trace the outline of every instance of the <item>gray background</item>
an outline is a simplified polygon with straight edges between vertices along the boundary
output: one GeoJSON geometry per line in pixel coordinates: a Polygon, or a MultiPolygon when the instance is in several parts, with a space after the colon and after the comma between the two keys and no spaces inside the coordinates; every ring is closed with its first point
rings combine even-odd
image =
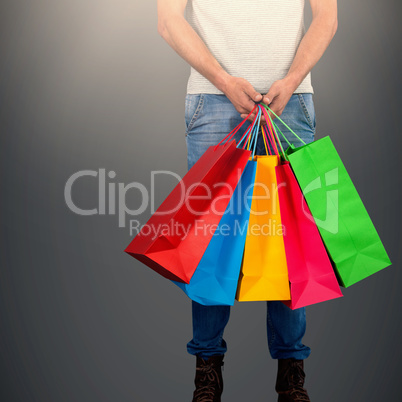
{"type": "MultiPolygon", "coordinates": [[[[190,401],[195,361],[186,351],[186,343],[191,337],[191,303],[178,288],[122,252],[131,239],[128,228],[119,228],[116,215],[77,216],[66,207],[63,192],[67,178],[81,169],[116,171],[115,183],[139,182],[149,187],[151,170],[165,169],[183,175],[186,170],[186,152],[184,136],[184,98],[189,68],[157,35],[156,1],[114,0],[25,1],[2,0],[0,16],[1,176],[0,365],[0,401],[190,401]]],[[[318,138],[330,134],[366,206],[393,262],[392,266],[344,291],[344,298],[309,307],[305,343],[312,347],[311,357],[306,361],[307,385],[313,401],[388,401],[400,399],[401,351],[401,232],[400,127],[401,109],[401,29],[399,0],[339,1],[339,29],[327,53],[313,71],[318,138]]],[[[276,362],[269,357],[266,341],[264,303],[236,303],[225,337],[229,345],[225,368],[225,401],[275,401],[276,362]]],[[[96,208],[98,186],[94,177],[78,181],[73,193],[75,202],[84,208],[96,208]]],[[[160,203],[175,184],[171,179],[156,182],[156,204],[160,203]]],[[[138,201],[133,191],[128,205],[133,209],[138,201]]],[[[140,218],[143,224],[149,216],[149,208],[140,218]]]]}

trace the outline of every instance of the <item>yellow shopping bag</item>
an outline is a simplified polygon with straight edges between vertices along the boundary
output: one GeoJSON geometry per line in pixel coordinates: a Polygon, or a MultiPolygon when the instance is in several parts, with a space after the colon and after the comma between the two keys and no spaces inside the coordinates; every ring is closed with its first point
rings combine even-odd
{"type": "Polygon", "coordinates": [[[275,168],[280,162],[279,157],[275,155],[267,155],[265,156],[255,156],[257,167],[249,222],[241,271],[236,298],[239,301],[282,300],[290,300],[290,291],[283,235],[283,229],[280,213],[275,168]]]}

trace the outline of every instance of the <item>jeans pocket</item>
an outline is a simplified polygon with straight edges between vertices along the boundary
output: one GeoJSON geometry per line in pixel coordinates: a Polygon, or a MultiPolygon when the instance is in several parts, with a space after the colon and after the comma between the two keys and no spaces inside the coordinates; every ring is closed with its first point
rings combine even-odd
{"type": "Polygon", "coordinates": [[[315,111],[313,99],[312,94],[298,94],[298,98],[302,109],[307,122],[312,131],[315,132],[316,126],[315,111]]]}
{"type": "Polygon", "coordinates": [[[185,111],[185,118],[186,128],[185,135],[187,136],[190,131],[194,125],[198,117],[202,110],[204,101],[204,94],[186,94],[185,111]]]}

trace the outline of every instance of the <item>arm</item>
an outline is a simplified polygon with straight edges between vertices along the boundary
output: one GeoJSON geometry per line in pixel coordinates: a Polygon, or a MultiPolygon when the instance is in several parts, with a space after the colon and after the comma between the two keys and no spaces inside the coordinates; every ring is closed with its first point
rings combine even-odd
{"type": "Polygon", "coordinates": [[[269,105],[276,114],[280,115],[294,92],[306,76],[316,64],[322,56],[333,38],[337,29],[337,0],[310,0],[313,16],[312,23],[301,41],[292,64],[286,77],[273,83],[267,94],[263,97],[263,102],[269,105]]]}
{"type": "Polygon", "coordinates": [[[210,52],[202,40],[189,24],[184,17],[184,10],[188,0],[158,0],[158,32],[166,41],[180,56],[228,97],[239,113],[247,115],[255,106],[253,100],[258,101],[262,100],[262,95],[257,92],[247,80],[240,78],[230,76],[220,65],[210,52]]]}

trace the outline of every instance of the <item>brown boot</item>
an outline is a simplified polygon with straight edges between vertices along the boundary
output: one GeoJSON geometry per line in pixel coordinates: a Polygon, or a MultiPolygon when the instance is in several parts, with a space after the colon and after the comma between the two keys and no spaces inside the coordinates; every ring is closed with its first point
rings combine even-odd
{"type": "Polygon", "coordinates": [[[278,402],[290,402],[294,401],[303,402],[310,402],[310,400],[307,391],[303,388],[305,376],[303,368],[303,360],[298,360],[291,358],[293,359],[278,359],[278,369],[276,385],[276,390],[279,395],[278,402]]]}
{"type": "Polygon", "coordinates": [[[223,365],[223,354],[218,356],[211,356],[209,359],[205,360],[198,356],[196,362],[196,375],[194,380],[196,388],[194,392],[192,402],[220,402],[223,389],[223,382],[221,368],[223,365]]]}

